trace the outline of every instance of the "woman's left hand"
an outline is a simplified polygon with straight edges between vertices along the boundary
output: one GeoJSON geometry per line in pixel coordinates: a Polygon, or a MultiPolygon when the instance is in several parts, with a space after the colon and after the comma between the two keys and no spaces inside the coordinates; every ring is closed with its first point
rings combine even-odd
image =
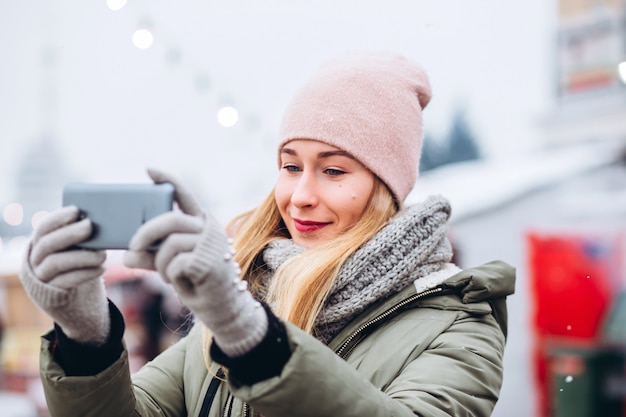
{"type": "MultiPolygon", "coordinates": [[[[202,209],[194,197],[180,181],[171,175],[155,169],[148,169],[148,174],[155,183],[171,183],[175,188],[174,201],[180,210],[174,210],[150,220],[139,228],[129,243],[129,249],[124,256],[124,261],[128,266],[159,271],[165,281],[173,284],[176,277],[184,274],[184,258],[188,258],[193,249],[199,241],[206,217],[202,209]],[[176,256],[181,256],[174,262],[176,256]]],[[[225,237],[219,236],[217,238],[222,240],[223,246],[227,245],[225,237]]]]}
{"type": "Polygon", "coordinates": [[[232,254],[225,231],[213,217],[204,213],[197,201],[182,183],[171,175],[149,168],[148,173],[155,183],[170,182],[175,188],[175,202],[179,209],[151,219],[139,228],[129,243],[129,249],[124,256],[124,262],[127,267],[157,270],[166,282],[172,285],[182,301],[212,332],[219,347],[229,356],[239,356],[250,350],[262,340],[267,330],[267,315],[259,304],[246,289],[245,282],[240,280],[238,266],[232,259],[232,254]]]}

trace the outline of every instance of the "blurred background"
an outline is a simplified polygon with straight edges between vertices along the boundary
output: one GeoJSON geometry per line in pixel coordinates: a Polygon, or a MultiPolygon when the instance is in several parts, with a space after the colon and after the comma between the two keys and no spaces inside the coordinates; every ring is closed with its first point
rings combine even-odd
{"type": "MultiPolygon", "coordinates": [[[[71,181],[148,183],[145,167],[156,166],[183,177],[209,210],[222,222],[257,204],[270,189],[276,177],[276,133],[283,110],[292,94],[326,60],[351,50],[392,50],[422,64],[430,76],[434,95],[424,114],[426,136],[418,183],[408,200],[415,203],[430,194],[444,194],[454,206],[450,232],[460,267],[471,267],[497,258],[517,267],[517,292],[509,298],[509,327],[503,388],[493,416],[626,416],[626,274],[625,259],[626,181],[626,0],[527,0],[519,3],[494,0],[317,0],[233,0],[225,1],[103,0],[89,1],[0,0],[0,406],[4,417],[45,417],[47,413],[38,376],[39,337],[52,323],[25,297],[17,275],[24,245],[35,224],[49,211],[60,207],[63,184],[71,181]]],[[[128,322],[126,337],[133,367],[138,367],[187,332],[187,313],[158,278],[122,267],[119,250],[109,252],[105,277],[110,297],[120,306],[128,322]]]]}

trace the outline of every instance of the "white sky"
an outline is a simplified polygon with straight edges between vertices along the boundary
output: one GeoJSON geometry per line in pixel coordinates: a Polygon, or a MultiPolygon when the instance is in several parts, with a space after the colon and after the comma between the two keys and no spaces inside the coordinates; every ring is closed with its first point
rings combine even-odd
{"type": "Polygon", "coordinates": [[[455,108],[463,104],[474,132],[490,156],[508,155],[529,149],[541,139],[535,123],[550,107],[553,68],[554,0],[528,0],[520,3],[495,0],[417,0],[353,1],[253,0],[194,1],[133,0],[117,13],[107,9],[105,0],[91,1],[1,0],[0,6],[0,207],[14,199],[15,169],[26,150],[45,133],[49,133],[64,154],[68,169],[81,181],[118,182],[147,181],[144,166],[156,165],[188,178],[223,219],[255,203],[269,190],[275,175],[275,134],[284,106],[293,93],[324,60],[354,49],[381,49],[397,51],[422,64],[430,75],[434,96],[424,114],[426,132],[445,133],[455,108]],[[241,111],[239,124],[231,129],[218,126],[215,115],[222,104],[233,104],[241,111]],[[154,45],[145,51],[135,48],[130,40],[134,31],[143,25],[154,32],[154,45]],[[55,51],[54,69],[44,73],[42,64],[45,48],[55,51]],[[193,86],[198,73],[209,77],[208,89],[199,90],[193,86]],[[174,50],[180,58],[176,64],[169,58],[174,50]]]}

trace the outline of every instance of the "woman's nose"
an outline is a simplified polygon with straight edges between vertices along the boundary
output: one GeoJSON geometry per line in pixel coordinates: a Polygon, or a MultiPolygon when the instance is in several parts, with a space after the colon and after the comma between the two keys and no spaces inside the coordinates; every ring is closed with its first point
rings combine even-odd
{"type": "Polygon", "coordinates": [[[299,207],[317,206],[319,200],[317,184],[314,175],[305,173],[299,177],[296,184],[291,197],[291,202],[294,206],[299,207]]]}

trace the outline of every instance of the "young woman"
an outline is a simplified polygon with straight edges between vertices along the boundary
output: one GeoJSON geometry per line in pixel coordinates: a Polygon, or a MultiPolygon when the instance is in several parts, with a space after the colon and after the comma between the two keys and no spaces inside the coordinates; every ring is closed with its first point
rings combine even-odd
{"type": "Polygon", "coordinates": [[[156,169],[148,172],[154,182],[174,184],[178,209],[149,221],[136,232],[124,257],[128,266],[155,270],[172,286],[197,320],[191,333],[131,376],[123,340],[124,320],[115,306],[107,300],[101,278],[105,253],[71,248],[91,234],[90,219],[79,220],[77,207],[65,207],[49,215],[34,232],[22,270],[22,282],[30,295],[55,321],[55,328],[42,338],[41,375],[51,416],[142,416],[146,417],[247,416],[489,416],[498,398],[503,373],[502,360],[506,337],[506,298],[514,290],[514,269],[500,260],[465,271],[451,263],[452,251],[446,234],[450,208],[445,198],[435,195],[416,205],[404,205],[404,200],[416,182],[422,141],[422,110],[431,98],[429,81],[421,68],[403,57],[385,53],[353,53],[324,65],[293,99],[283,118],[278,149],[279,173],[273,192],[255,209],[236,218],[228,227],[232,240],[177,179],[156,169]],[[150,250],[154,241],[163,241],[156,252],[150,250]]]}

